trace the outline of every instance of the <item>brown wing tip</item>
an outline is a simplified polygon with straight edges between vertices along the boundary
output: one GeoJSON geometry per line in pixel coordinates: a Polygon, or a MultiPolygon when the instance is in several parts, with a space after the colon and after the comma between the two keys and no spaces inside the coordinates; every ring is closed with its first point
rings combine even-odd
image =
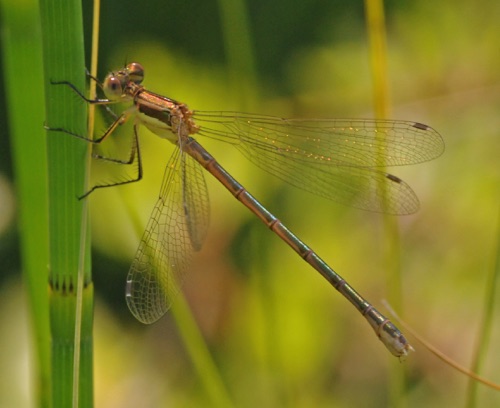
{"type": "Polygon", "coordinates": [[[417,122],[416,121],[413,125],[413,127],[417,128],[418,129],[426,131],[430,129],[430,127],[424,124],[417,122]]]}

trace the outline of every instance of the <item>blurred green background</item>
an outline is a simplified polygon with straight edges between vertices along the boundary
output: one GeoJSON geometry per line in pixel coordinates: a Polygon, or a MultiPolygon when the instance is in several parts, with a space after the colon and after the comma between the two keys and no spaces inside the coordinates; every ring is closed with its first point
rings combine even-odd
{"type": "MultiPolygon", "coordinates": [[[[446,153],[438,160],[413,167],[390,169],[413,187],[421,201],[421,210],[413,216],[399,217],[403,307],[406,320],[438,347],[464,365],[469,365],[476,342],[488,275],[493,268],[498,230],[500,135],[500,2],[482,0],[475,2],[445,0],[440,2],[386,1],[391,118],[421,121],[439,130],[446,143],[446,153]]],[[[197,256],[184,286],[184,293],[235,407],[319,407],[386,406],[391,400],[390,376],[408,374],[405,396],[408,407],[462,406],[468,379],[443,364],[415,342],[416,351],[402,365],[386,351],[360,315],[340,295],[215,182],[207,177],[211,199],[211,224],[206,244],[197,256]]],[[[145,86],[201,110],[241,110],[287,117],[373,117],[373,91],[363,3],[339,1],[250,1],[238,12],[237,4],[197,0],[182,2],[120,0],[102,4],[99,77],[129,61],[140,61],[146,69],[145,86]]],[[[97,296],[95,315],[95,369],[96,407],[211,406],[210,391],[202,387],[202,374],[192,364],[171,312],[155,326],[141,326],[129,313],[124,300],[125,277],[138,242],[131,220],[137,215],[144,225],[155,201],[172,147],[141,129],[146,176],[140,184],[99,191],[91,196],[93,244],[93,274],[97,296]]],[[[221,164],[345,278],[378,307],[388,291],[384,271],[392,261],[386,255],[391,244],[381,215],[346,208],[281,184],[247,162],[232,148],[201,140],[221,164]]],[[[30,406],[30,347],[16,225],[15,185],[11,165],[5,99],[0,99],[2,119],[0,146],[0,319],[0,406],[30,406]]],[[[500,325],[495,324],[484,375],[500,383],[497,347],[500,340],[500,325]]],[[[499,393],[480,386],[479,406],[500,404],[499,393]]],[[[85,3],[88,34],[91,26],[90,5],[85,3]]]]}

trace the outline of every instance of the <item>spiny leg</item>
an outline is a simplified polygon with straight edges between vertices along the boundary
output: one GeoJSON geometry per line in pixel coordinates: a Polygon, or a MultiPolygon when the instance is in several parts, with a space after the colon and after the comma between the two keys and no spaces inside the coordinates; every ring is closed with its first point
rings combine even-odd
{"type": "Polygon", "coordinates": [[[98,156],[97,158],[113,162],[120,164],[132,164],[137,157],[137,174],[135,178],[133,178],[117,182],[107,184],[95,185],[91,189],[78,198],[82,199],[86,197],[94,191],[99,188],[115,187],[116,186],[137,182],[141,180],[143,176],[142,159],[138,137],[137,130],[137,126],[134,126],[134,133],[132,147],[130,156],[128,161],[122,161],[115,159],[98,156]]]}
{"type": "MultiPolygon", "coordinates": [[[[104,106],[108,113],[115,118],[113,122],[99,138],[93,139],[86,137],[62,128],[53,128],[46,125],[43,127],[50,131],[65,133],[94,145],[99,145],[120,126],[126,123],[130,116],[130,111],[128,110],[118,116],[110,109],[108,105],[116,102],[108,99],[97,99],[93,100],[86,97],[71,83],[67,81],[50,82],[54,85],[64,85],[68,86],[82,99],[88,103],[104,106]]],[[[98,154],[93,154],[93,158],[124,165],[134,164],[136,156],[138,165],[137,174],[134,178],[112,183],[96,185],[82,195],[77,198],[81,199],[85,198],[95,190],[99,188],[111,187],[136,182],[141,180],[143,175],[142,164],[142,158],[140,153],[140,149],[137,132],[137,128],[134,124],[134,134],[129,158],[125,160],[103,156],[98,154]]],[[[89,76],[98,83],[102,89],[102,84],[94,78],[89,76]]]]}

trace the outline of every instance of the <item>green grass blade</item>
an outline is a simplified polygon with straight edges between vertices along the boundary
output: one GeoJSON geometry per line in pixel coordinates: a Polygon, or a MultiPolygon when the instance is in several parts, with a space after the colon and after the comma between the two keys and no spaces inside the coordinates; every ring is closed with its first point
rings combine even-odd
{"type": "MultiPolygon", "coordinates": [[[[85,191],[86,167],[89,151],[89,144],[62,133],[48,131],[47,138],[50,248],[49,295],[52,342],[53,407],[67,407],[77,405],[73,398],[78,397],[78,407],[88,407],[93,405],[92,363],[92,345],[93,291],[90,272],[90,257],[88,237],[81,230],[86,227],[84,212],[87,206],[76,198],[85,191]],[[76,323],[81,318],[81,344],[74,343],[76,323]],[[78,279],[83,279],[83,299],[76,299],[78,279]],[[82,301],[82,316],[75,317],[77,301],[82,301]],[[80,347],[80,361],[74,361],[75,347],[80,347]],[[78,269],[81,262],[83,270],[78,269]]],[[[49,127],[66,129],[78,134],[86,135],[87,121],[86,105],[67,87],[51,85],[51,81],[69,81],[81,90],[85,90],[85,72],[81,2],[70,0],[45,0],[40,3],[41,13],[46,95],[46,122],[49,127]]]]}
{"type": "Polygon", "coordinates": [[[33,337],[34,359],[35,399],[37,407],[50,407],[50,344],[48,299],[47,295],[48,229],[46,177],[45,134],[43,128],[44,112],[44,100],[42,54],[40,35],[40,21],[38,1],[15,2],[4,0],[0,2],[3,19],[3,60],[9,121],[9,125],[19,210],[19,226],[21,245],[23,281],[26,287],[28,298],[33,337]]]}
{"type": "Polygon", "coordinates": [[[215,362],[199,329],[183,294],[177,298],[172,310],[174,316],[185,346],[190,356],[205,390],[207,397],[207,401],[210,401],[210,405],[215,407],[228,408],[234,406],[227,391],[226,385],[221,377],[215,362]]]}
{"type": "MultiPolygon", "coordinates": [[[[483,365],[484,365],[493,326],[494,312],[494,308],[496,301],[496,294],[499,288],[500,264],[500,212],[499,212],[497,228],[495,257],[491,271],[486,284],[486,295],[484,300],[484,304],[482,312],[481,324],[479,328],[479,338],[471,366],[471,371],[475,373],[479,374],[483,365]]],[[[469,382],[466,399],[468,408],[476,407],[477,392],[479,384],[476,380],[471,378],[469,382]]]]}
{"type": "Polygon", "coordinates": [[[247,12],[247,7],[244,0],[219,0],[219,9],[221,17],[222,28],[228,65],[229,76],[234,94],[240,97],[236,100],[239,109],[246,111],[251,110],[255,105],[258,98],[256,83],[256,73],[253,49],[249,24],[249,18],[247,12]]]}

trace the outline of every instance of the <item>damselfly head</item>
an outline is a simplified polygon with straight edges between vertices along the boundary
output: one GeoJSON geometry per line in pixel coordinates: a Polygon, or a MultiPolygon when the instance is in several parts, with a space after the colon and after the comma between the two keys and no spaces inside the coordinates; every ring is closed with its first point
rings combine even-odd
{"type": "Polygon", "coordinates": [[[124,94],[125,89],[128,82],[128,75],[123,71],[119,71],[116,73],[111,73],[107,75],[103,83],[103,90],[106,96],[110,100],[117,100],[121,98],[124,94]]]}
{"type": "Polygon", "coordinates": [[[123,98],[130,97],[130,91],[135,85],[139,85],[143,80],[144,76],[144,70],[141,64],[137,63],[130,63],[124,68],[116,72],[112,72],[108,74],[103,83],[103,89],[107,98],[114,101],[123,98]]]}
{"type": "Polygon", "coordinates": [[[142,82],[144,78],[144,69],[142,65],[138,63],[134,62],[129,64],[128,64],[125,69],[128,73],[129,77],[129,80],[137,84],[143,83],[142,82]]]}

